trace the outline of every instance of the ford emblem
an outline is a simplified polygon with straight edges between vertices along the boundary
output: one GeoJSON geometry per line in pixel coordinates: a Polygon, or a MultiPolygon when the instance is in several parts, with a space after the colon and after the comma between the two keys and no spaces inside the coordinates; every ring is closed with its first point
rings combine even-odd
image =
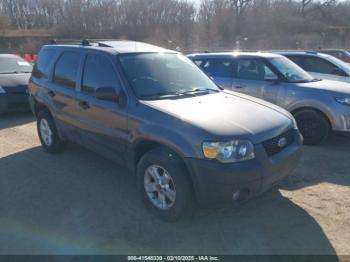
{"type": "Polygon", "coordinates": [[[287,139],[284,137],[283,137],[279,139],[278,142],[278,147],[282,148],[286,146],[287,142],[287,139]]]}

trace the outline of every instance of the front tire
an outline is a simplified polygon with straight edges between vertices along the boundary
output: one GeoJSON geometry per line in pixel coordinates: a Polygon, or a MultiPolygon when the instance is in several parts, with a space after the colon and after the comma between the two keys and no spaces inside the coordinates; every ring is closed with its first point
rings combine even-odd
{"type": "Polygon", "coordinates": [[[145,204],[151,212],[161,219],[168,222],[173,222],[179,219],[186,211],[192,203],[192,189],[187,170],[179,157],[164,148],[156,148],[146,153],[139,162],[137,168],[137,176],[138,188],[145,204]]]}
{"type": "Polygon", "coordinates": [[[51,115],[48,110],[43,110],[38,113],[37,120],[37,129],[39,137],[39,138],[44,149],[50,153],[56,153],[61,152],[64,148],[64,141],[61,140],[58,134],[56,126],[51,115]]]}
{"type": "Polygon", "coordinates": [[[328,137],[330,129],[330,125],[327,119],[321,113],[311,109],[303,110],[298,112],[294,114],[295,119],[296,119],[299,130],[303,136],[305,145],[317,145],[321,143],[328,137]]]}

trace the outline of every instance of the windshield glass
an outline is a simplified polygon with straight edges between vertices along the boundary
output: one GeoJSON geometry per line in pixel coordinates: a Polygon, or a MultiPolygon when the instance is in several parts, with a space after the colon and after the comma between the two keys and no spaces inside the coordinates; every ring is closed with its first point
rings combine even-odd
{"type": "Polygon", "coordinates": [[[156,99],[162,97],[177,96],[199,92],[216,92],[220,90],[193,62],[186,57],[180,54],[166,53],[141,53],[139,54],[130,54],[120,55],[120,61],[126,75],[137,97],[141,99],[156,99]]]}
{"type": "Polygon", "coordinates": [[[0,58],[0,74],[22,73],[31,73],[32,69],[32,65],[26,61],[19,57],[14,57],[16,56],[12,57],[8,57],[0,58]]]}
{"type": "Polygon", "coordinates": [[[284,75],[288,82],[296,83],[301,82],[310,82],[314,80],[314,78],[297,65],[288,59],[284,57],[275,57],[269,59],[270,63],[282,74],[284,75]]]}

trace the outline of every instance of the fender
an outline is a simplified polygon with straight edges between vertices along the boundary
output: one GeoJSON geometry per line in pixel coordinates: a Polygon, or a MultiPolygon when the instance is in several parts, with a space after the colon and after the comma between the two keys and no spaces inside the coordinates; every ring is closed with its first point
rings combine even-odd
{"type": "Polygon", "coordinates": [[[188,157],[201,158],[202,156],[198,150],[198,149],[192,147],[190,142],[190,138],[186,138],[179,133],[175,130],[158,125],[143,125],[136,131],[131,140],[132,148],[135,149],[140,142],[147,141],[158,143],[163,145],[171,149],[181,157],[184,158],[188,157]]]}
{"type": "Polygon", "coordinates": [[[331,124],[333,123],[332,119],[336,118],[332,112],[332,111],[331,107],[327,106],[328,105],[324,103],[320,103],[319,101],[311,99],[306,99],[299,101],[295,101],[295,102],[291,104],[286,107],[287,110],[292,113],[299,109],[304,108],[315,109],[323,113],[328,119],[331,124]]]}
{"type": "Polygon", "coordinates": [[[53,116],[56,115],[55,108],[53,105],[52,101],[48,95],[48,94],[41,92],[36,92],[34,96],[34,101],[35,103],[39,103],[44,105],[48,108],[50,112],[53,116]]]}

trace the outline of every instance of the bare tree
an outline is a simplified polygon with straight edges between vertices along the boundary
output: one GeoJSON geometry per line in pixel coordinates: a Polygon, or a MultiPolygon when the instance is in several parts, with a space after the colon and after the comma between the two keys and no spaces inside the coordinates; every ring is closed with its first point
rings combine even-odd
{"type": "Polygon", "coordinates": [[[314,48],[321,45],[350,48],[350,22],[348,18],[350,14],[350,0],[202,0],[199,6],[188,0],[37,0],[0,0],[0,8],[0,28],[13,29],[45,29],[55,33],[57,38],[125,38],[149,42],[165,46],[169,48],[218,50],[219,49],[232,49],[238,39],[243,47],[251,49],[304,48],[314,48]]]}

